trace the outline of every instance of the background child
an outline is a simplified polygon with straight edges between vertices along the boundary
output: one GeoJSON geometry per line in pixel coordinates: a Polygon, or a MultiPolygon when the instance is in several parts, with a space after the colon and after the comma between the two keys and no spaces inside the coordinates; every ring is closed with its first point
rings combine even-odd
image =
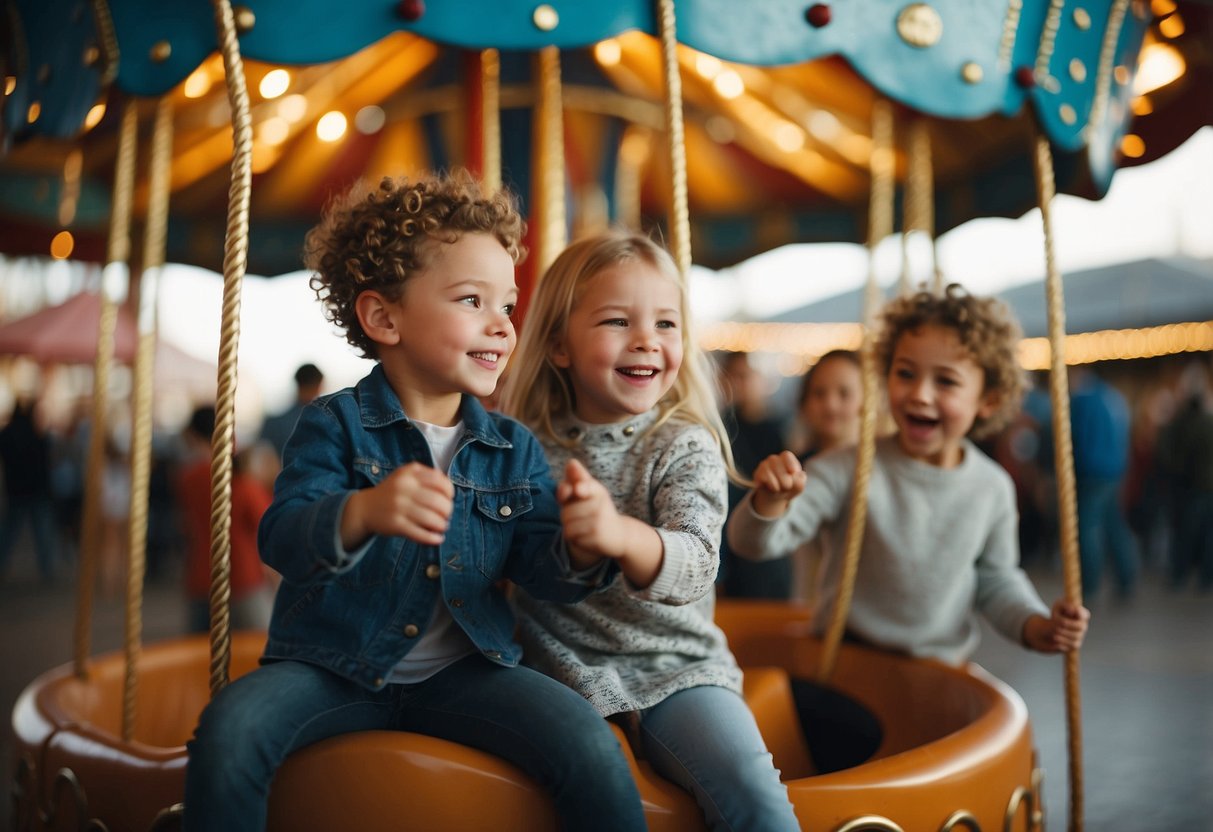
{"type": "Polygon", "coordinates": [[[685,284],[668,253],[645,237],[618,232],[587,238],[570,246],[548,269],[531,303],[518,358],[504,389],[505,409],[536,429],[554,471],[566,471],[558,491],[567,540],[586,554],[617,559],[622,573],[605,590],[574,606],[544,603],[521,593],[516,599],[527,662],[571,685],[599,710],[633,728],[634,742],[657,771],[694,794],[712,828],[758,830],[799,828],[787,795],[740,691],[741,674],[713,617],[717,548],[726,509],[726,443],[708,382],[710,375],[691,335],[685,284]]]}
{"type": "MultiPolygon", "coordinates": [[[[210,626],[210,605],[211,445],[216,417],[215,407],[206,404],[195,409],[185,429],[186,457],[176,479],[176,496],[183,523],[187,545],[185,561],[185,586],[187,601],[187,631],[195,633],[209,632],[210,626]]],[[[269,622],[273,603],[275,575],[259,559],[257,544],[258,525],[271,502],[271,493],[263,483],[244,469],[243,455],[236,455],[231,483],[230,562],[230,625],[232,629],[265,629],[269,622]]]]}
{"type": "Polygon", "coordinates": [[[190,830],[264,829],[268,788],[276,769],[292,751],[333,735],[372,729],[410,730],[473,746],[513,762],[553,792],[561,820],[568,829],[645,829],[639,794],[613,732],[585,701],[545,675],[517,665],[521,652],[513,637],[514,621],[497,581],[508,577],[541,597],[576,601],[603,575],[572,574],[555,543],[559,529],[554,489],[540,445],[520,424],[485,411],[476,398],[491,395],[517,340],[510,316],[517,297],[514,275],[523,223],[508,197],[484,197],[469,176],[408,181],[387,179],[373,192],[357,186],[334,204],[307,240],[313,288],[351,344],[379,362],[357,386],[317,399],[304,408],[285,450],[284,466],[258,536],[262,557],[282,574],[262,666],[225,688],[205,710],[189,748],[184,827],[190,830]]]}
{"type": "MultiPolygon", "coordinates": [[[[835,349],[824,354],[803,377],[797,416],[808,431],[807,449],[799,456],[802,464],[815,455],[855,445],[859,441],[860,413],[863,394],[860,361],[857,353],[850,350],[835,349]]],[[[828,543],[829,532],[824,529],[816,537],[796,547],[792,554],[790,597],[794,600],[813,604],[819,597],[820,568],[828,543]]]]}
{"type": "MultiPolygon", "coordinates": [[[[1024,382],[1015,352],[1020,330],[1004,305],[994,299],[972,297],[953,284],[941,297],[924,292],[894,300],[887,306],[877,349],[897,433],[878,441],[870,487],[868,517],[847,626],[850,637],[883,648],[958,664],[967,660],[978,643],[979,630],[973,611],[978,608],[1003,635],[1041,652],[1068,651],[1080,647],[1090,618],[1087,609],[1060,601],[1049,612],[1018,565],[1015,499],[1011,478],[967,438],[995,432],[1018,408],[1024,382]]],[[[767,458],[755,473],[755,488],[729,520],[728,537],[740,553],[756,557],[776,556],[815,536],[823,525],[835,527],[847,517],[856,457],[853,449],[817,456],[804,469],[790,452],[767,458]]],[[[825,574],[826,597],[835,598],[841,569],[843,530],[835,528],[825,574]]],[[[830,613],[830,603],[818,609],[816,623],[823,630],[830,613]]]]}
{"type": "Polygon", "coordinates": [[[806,461],[814,455],[857,444],[859,437],[860,413],[863,392],[859,357],[856,351],[837,349],[825,353],[804,376],[800,394],[798,416],[808,432],[808,441],[801,458],[806,461]]]}

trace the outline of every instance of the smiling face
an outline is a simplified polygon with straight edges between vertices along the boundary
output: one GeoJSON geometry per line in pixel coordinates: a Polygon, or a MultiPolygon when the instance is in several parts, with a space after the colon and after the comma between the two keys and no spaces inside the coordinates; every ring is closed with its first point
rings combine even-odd
{"type": "Polygon", "coordinates": [[[984,391],[984,372],[962,345],[955,331],[950,328],[927,324],[902,334],[894,347],[887,382],[890,409],[898,428],[898,441],[903,451],[911,457],[936,466],[950,468],[960,463],[962,456],[962,442],[979,415],[986,416],[996,408],[996,397],[984,391]]]}
{"type": "Polygon", "coordinates": [[[651,410],[673,386],[683,359],[681,300],[678,284],[644,259],[631,259],[608,266],[589,279],[570,313],[566,332],[552,343],[549,356],[555,365],[566,370],[573,390],[576,416],[587,422],[604,424],[620,421],[651,410]]]}
{"type": "Polygon", "coordinates": [[[379,331],[388,342],[380,341],[379,357],[398,396],[410,417],[435,424],[454,424],[462,393],[484,398],[492,394],[517,341],[511,317],[518,295],[511,256],[491,234],[467,233],[453,243],[434,242],[429,263],[406,281],[401,297],[395,301],[382,300],[379,313],[387,326],[379,331]]]}
{"type": "Polygon", "coordinates": [[[860,369],[853,360],[839,357],[825,359],[814,368],[810,384],[801,406],[801,415],[804,423],[810,428],[813,445],[819,452],[857,443],[859,436],[860,409],[862,402],[862,382],[860,369]]]}

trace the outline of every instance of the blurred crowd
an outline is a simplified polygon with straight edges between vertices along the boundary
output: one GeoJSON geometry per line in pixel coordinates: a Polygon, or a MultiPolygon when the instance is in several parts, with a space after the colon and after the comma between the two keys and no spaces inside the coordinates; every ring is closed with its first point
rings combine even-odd
{"type": "MultiPolygon", "coordinates": [[[[74,581],[81,538],[92,415],[91,401],[81,400],[66,420],[47,415],[36,395],[18,396],[0,428],[0,473],[3,483],[0,511],[0,586],[11,579],[13,558],[31,551],[39,581],[46,586],[74,581]]],[[[196,406],[183,428],[153,430],[146,546],[146,580],[181,585],[183,594],[183,631],[202,632],[209,627],[211,443],[216,417],[213,404],[196,406]]],[[[296,397],[284,412],[267,415],[257,436],[237,447],[233,461],[231,534],[232,624],[236,629],[267,626],[277,577],[259,562],[256,540],[257,526],[271,499],[273,483],[280,467],[282,448],[303,406],[322,391],[324,376],[314,364],[305,364],[295,373],[296,397]]],[[[130,426],[118,418],[108,428],[99,473],[97,540],[98,590],[106,597],[118,596],[125,585],[124,566],[128,544],[131,499],[130,426]]]]}
{"type": "MultiPolygon", "coordinates": [[[[1104,591],[1131,598],[1144,568],[1157,572],[1177,589],[1192,585],[1213,592],[1213,362],[1205,355],[1073,367],[1068,381],[1084,596],[1091,600],[1104,591]]],[[[74,581],[80,534],[92,407],[83,400],[66,421],[45,419],[35,396],[18,396],[0,428],[0,472],[4,476],[0,512],[0,584],[11,580],[14,556],[31,551],[38,576],[45,583],[74,581]]],[[[764,355],[717,354],[723,411],[738,471],[746,477],[765,456],[788,448],[802,459],[858,441],[862,388],[858,355],[840,349],[820,358],[802,378],[784,379],[769,371],[764,355]]],[[[181,584],[184,601],[183,629],[205,630],[209,553],[210,434],[214,423],[214,408],[203,404],[182,429],[154,431],[147,538],[147,580],[181,584]]],[[[284,412],[267,415],[258,436],[237,449],[233,488],[233,615],[236,626],[260,627],[267,620],[275,580],[256,558],[256,526],[269,501],[283,445],[303,405],[322,392],[323,373],[309,363],[295,373],[297,397],[284,412]]],[[[1019,500],[1021,556],[1025,565],[1055,563],[1059,554],[1052,411],[1044,376],[1028,392],[1017,420],[981,447],[1012,474],[1019,500]]],[[[112,596],[120,592],[130,506],[129,427],[118,424],[109,432],[100,479],[99,591],[112,596]]],[[[760,563],[734,557],[724,545],[718,589],[725,596],[810,601],[821,540],[790,557],[760,563]]],[[[746,492],[740,483],[729,486],[733,504],[746,492]]]]}

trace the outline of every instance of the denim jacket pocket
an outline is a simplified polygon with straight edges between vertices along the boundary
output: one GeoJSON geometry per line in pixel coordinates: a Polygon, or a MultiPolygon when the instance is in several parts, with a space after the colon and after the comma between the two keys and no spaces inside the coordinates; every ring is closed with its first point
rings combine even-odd
{"type": "Polygon", "coordinates": [[[353,468],[359,480],[363,480],[371,486],[377,485],[389,475],[394,470],[396,466],[377,459],[359,456],[353,460],[353,468]]]}
{"type": "Polygon", "coordinates": [[[503,576],[506,558],[519,519],[532,510],[533,502],[530,487],[525,485],[499,490],[475,490],[476,520],[481,529],[478,567],[486,577],[495,580],[503,576]]]}
{"type": "MultiPolygon", "coordinates": [[[[355,567],[335,577],[334,582],[344,588],[357,589],[380,586],[391,582],[407,552],[415,552],[416,545],[409,545],[409,541],[399,537],[379,536],[355,567]]],[[[376,485],[388,476],[396,467],[381,461],[364,457],[356,457],[352,463],[357,477],[372,486],[376,485]]]]}

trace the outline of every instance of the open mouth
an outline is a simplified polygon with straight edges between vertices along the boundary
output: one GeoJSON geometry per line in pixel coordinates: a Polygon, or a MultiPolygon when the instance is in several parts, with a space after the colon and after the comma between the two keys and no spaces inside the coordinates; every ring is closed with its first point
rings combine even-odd
{"type": "Polygon", "coordinates": [[[918,431],[928,431],[937,427],[940,423],[940,419],[929,418],[907,414],[906,416],[907,426],[918,431]]]}
{"type": "Polygon", "coordinates": [[[616,372],[629,378],[638,379],[648,379],[657,375],[658,371],[656,368],[648,367],[628,367],[624,368],[617,368],[616,372]]]}
{"type": "Polygon", "coordinates": [[[491,366],[496,366],[500,357],[499,354],[491,352],[472,352],[467,354],[475,360],[491,366]]]}

